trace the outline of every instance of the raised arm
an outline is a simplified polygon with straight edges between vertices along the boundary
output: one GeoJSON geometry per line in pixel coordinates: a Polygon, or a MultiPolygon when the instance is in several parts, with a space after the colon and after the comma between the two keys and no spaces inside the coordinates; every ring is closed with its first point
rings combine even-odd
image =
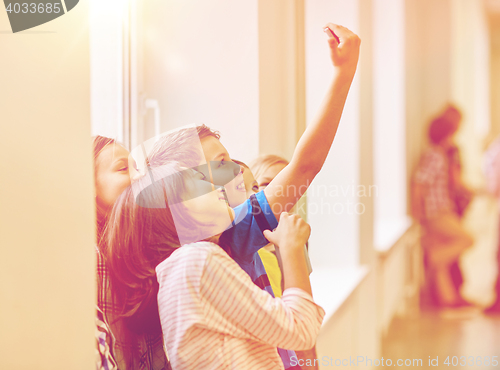
{"type": "Polygon", "coordinates": [[[314,178],[321,169],[325,161],[337,131],[344,106],[356,69],[359,55],[360,38],[345,27],[329,23],[325,27],[325,32],[329,35],[328,42],[330,49],[330,55],[333,66],[333,77],[316,119],[307,128],[298,143],[290,164],[282,170],[266,188],[264,192],[277,218],[279,218],[281,211],[289,211],[303,194],[314,178]]]}

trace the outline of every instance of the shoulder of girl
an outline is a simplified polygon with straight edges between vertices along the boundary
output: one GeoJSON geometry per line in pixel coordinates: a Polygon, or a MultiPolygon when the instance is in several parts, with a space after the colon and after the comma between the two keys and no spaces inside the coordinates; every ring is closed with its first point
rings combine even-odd
{"type": "Polygon", "coordinates": [[[156,270],[157,272],[172,268],[172,266],[191,266],[199,264],[200,266],[204,264],[207,259],[213,254],[219,253],[219,250],[223,252],[219,246],[210,242],[197,242],[195,243],[187,244],[180,247],[176,250],[166,259],[156,266],[156,270]]]}
{"type": "Polygon", "coordinates": [[[209,255],[213,253],[217,253],[223,250],[218,245],[211,242],[202,241],[201,242],[192,243],[184,245],[174,252],[172,255],[177,254],[178,258],[182,258],[185,257],[191,259],[195,257],[204,257],[209,255]]]}

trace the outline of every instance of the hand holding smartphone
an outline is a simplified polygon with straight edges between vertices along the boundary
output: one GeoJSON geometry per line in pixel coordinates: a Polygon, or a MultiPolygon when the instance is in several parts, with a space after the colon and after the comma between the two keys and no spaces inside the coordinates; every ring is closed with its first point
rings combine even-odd
{"type": "Polygon", "coordinates": [[[323,29],[326,34],[330,37],[332,37],[336,39],[337,43],[340,43],[340,41],[337,35],[335,35],[335,33],[328,27],[326,27],[323,29]]]}

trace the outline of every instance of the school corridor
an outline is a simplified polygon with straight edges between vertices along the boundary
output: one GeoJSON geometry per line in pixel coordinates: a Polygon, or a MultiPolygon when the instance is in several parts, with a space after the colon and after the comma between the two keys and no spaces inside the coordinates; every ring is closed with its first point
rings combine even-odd
{"type": "Polygon", "coordinates": [[[0,172],[0,370],[86,370],[95,368],[96,242],[96,201],[91,136],[100,135],[115,139],[144,166],[143,148],[150,148],[153,138],[180,127],[202,123],[220,132],[220,141],[234,159],[249,163],[260,155],[271,154],[291,160],[300,137],[315,118],[333,73],[324,25],[328,22],[344,25],[362,39],[358,66],[328,158],[299,204],[298,212],[313,228],[308,244],[312,272],[310,276],[314,299],[326,312],[316,345],[318,370],[344,366],[371,369],[382,367],[498,369],[500,360],[500,316],[483,312],[496,298],[499,202],[488,188],[484,153],[500,134],[500,0],[82,0],[65,15],[27,31],[12,34],[7,13],[0,4],[0,172]],[[463,281],[455,293],[464,301],[441,305],[432,302],[444,298],[430,288],[429,250],[420,242],[425,228],[412,216],[415,175],[431,142],[430,127],[437,117],[445,116],[451,105],[460,113],[460,122],[453,130],[453,143],[462,182],[470,190],[461,224],[475,242],[460,254],[457,268],[463,281]]]}

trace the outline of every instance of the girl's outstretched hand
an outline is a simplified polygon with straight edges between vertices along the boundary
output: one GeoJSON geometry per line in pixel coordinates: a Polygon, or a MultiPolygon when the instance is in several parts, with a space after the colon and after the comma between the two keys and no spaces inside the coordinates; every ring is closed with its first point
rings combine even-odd
{"type": "Polygon", "coordinates": [[[342,26],[331,23],[328,23],[324,28],[324,32],[329,36],[328,41],[330,48],[331,59],[334,66],[348,73],[352,73],[354,76],[359,58],[359,52],[361,40],[358,36],[348,29],[342,26]]]}
{"type": "Polygon", "coordinates": [[[297,215],[286,213],[288,212],[284,212],[280,215],[278,227],[274,231],[266,230],[264,232],[264,237],[272,243],[281,248],[281,250],[286,249],[295,249],[302,250],[310,235],[311,229],[309,225],[301,218],[297,215]]]}

